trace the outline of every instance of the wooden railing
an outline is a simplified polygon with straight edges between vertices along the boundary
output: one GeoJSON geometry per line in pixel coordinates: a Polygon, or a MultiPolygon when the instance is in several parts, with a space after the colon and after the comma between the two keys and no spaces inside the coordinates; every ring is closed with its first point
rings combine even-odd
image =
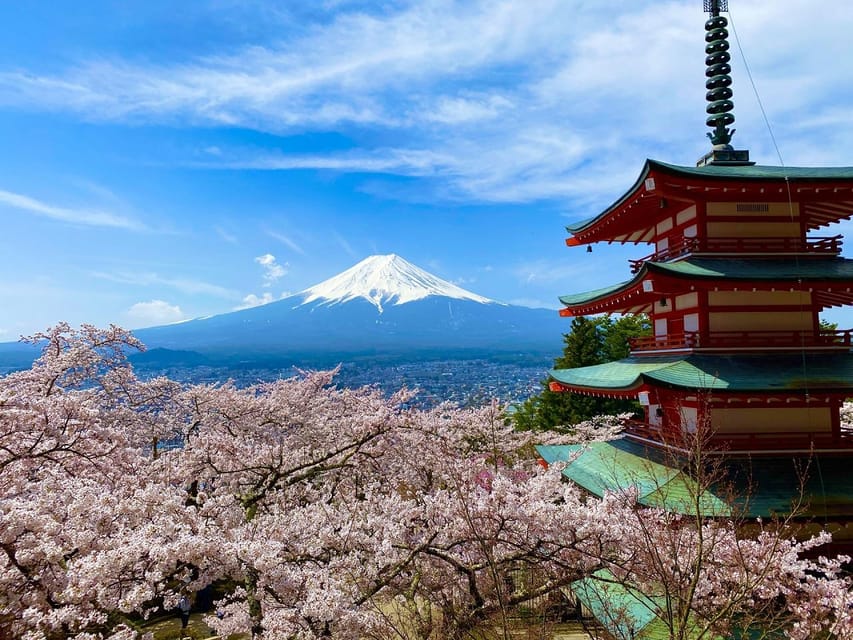
{"type": "Polygon", "coordinates": [[[689,332],[687,333],[679,333],[669,334],[665,336],[649,336],[633,337],[629,338],[630,351],[666,350],[689,349],[695,348],[698,342],[699,335],[697,333],[689,332]]]}
{"type": "Polygon", "coordinates": [[[809,331],[758,331],[714,332],[702,337],[698,332],[675,333],[664,336],[646,336],[629,338],[631,352],[658,350],[678,350],[724,348],[802,348],[827,347],[850,348],[853,343],[853,329],[844,330],[821,330],[817,333],[809,331]]]}
{"type": "Polygon", "coordinates": [[[797,238],[684,238],[666,248],[636,260],[629,260],[632,273],[637,273],[646,261],[665,262],[690,253],[735,253],[768,255],[781,253],[786,254],[793,253],[817,255],[840,255],[844,238],[840,235],[830,237],[797,238]]]}

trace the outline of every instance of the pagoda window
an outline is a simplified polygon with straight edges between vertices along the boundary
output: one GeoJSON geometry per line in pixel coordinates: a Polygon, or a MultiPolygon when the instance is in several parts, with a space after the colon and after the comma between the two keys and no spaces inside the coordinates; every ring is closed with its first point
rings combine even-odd
{"type": "Polygon", "coordinates": [[[684,333],[695,333],[699,332],[699,313],[692,313],[684,315],[684,333]]]}
{"type": "Polygon", "coordinates": [[[708,202],[706,209],[707,218],[725,218],[757,221],[771,219],[784,219],[791,221],[799,219],[799,204],[784,202],[758,203],[754,202],[708,202]]]}
{"type": "Polygon", "coordinates": [[[663,418],[663,412],[659,404],[653,404],[648,406],[648,421],[650,425],[660,428],[662,426],[663,418]]]}
{"type": "Polygon", "coordinates": [[[667,336],[668,323],[666,318],[656,318],[654,321],[654,329],[656,337],[663,337],[667,336]]]}
{"type": "Polygon", "coordinates": [[[682,406],[679,410],[683,431],[686,433],[696,433],[698,421],[698,409],[695,407],[682,406]]]}

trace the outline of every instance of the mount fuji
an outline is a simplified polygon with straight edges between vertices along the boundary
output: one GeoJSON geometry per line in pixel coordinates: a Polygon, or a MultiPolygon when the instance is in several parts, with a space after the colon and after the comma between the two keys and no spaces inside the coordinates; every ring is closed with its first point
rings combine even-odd
{"type": "Polygon", "coordinates": [[[138,330],[134,332],[151,350],[149,357],[165,357],[165,350],[184,353],[191,352],[207,357],[237,359],[243,362],[285,360],[294,363],[334,362],[354,357],[406,358],[486,356],[513,353],[556,354],[561,346],[561,335],[568,328],[555,311],[503,304],[473,293],[427,272],[395,254],[368,257],[346,271],[298,293],[261,306],[179,323],[138,330]]]}
{"type": "MultiPolygon", "coordinates": [[[[368,257],[344,272],[300,292],[265,305],[171,324],[137,330],[133,332],[149,349],[131,358],[138,365],[156,367],[194,367],[198,365],[253,366],[333,366],[341,362],[372,361],[377,363],[416,362],[427,360],[489,359],[502,361],[549,360],[561,350],[562,334],[569,328],[555,311],[503,304],[463,289],[392,254],[368,257]]],[[[29,366],[38,350],[29,344],[5,343],[0,344],[0,371],[29,366]]]]}

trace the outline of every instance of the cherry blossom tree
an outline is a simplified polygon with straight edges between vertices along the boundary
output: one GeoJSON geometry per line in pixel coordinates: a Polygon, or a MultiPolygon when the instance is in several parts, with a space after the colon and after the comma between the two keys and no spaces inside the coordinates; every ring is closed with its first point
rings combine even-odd
{"type": "Polygon", "coordinates": [[[8,637],[85,637],[116,625],[111,613],[136,610],[153,596],[160,568],[150,561],[150,542],[140,542],[140,533],[151,526],[149,503],[155,502],[160,513],[170,497],[162,485],[153,490],[147,479],[148,456],[144,445],[168,428],[156,413],[176,386],[163,380],[142,384],[135,379],[125,358],[126,350],[141,347],[131,335],[115,326],[103,331],[87,325],[75,330],[64,324],[32,338],[43,345],[43,354],[30,369],[0,377],[0,550],[0,627],[8,637]],[[122,573],[120,566],[133,567],[131,573],[122,573]]]}
{"type": "MultiPolygon", "coordinates": [[[[561,480],[559,468],[541,469],[532,455],[532,442],[547,436],[513,431],[499,406],[412,408],[408,391],[387,397],[375,389],[335,388],[334,371],[309,373],[243,388],[230,383],[182,386],[165,379],[139,381],[126,360],[127,351],[141,346],[123,329],[58,326],[33,338],[44,347],[33,368],[0,379],[0,638],[133,638],[127,617],[172,609],[180,598],[215,584],[227,592],[207,621],[221,634],[250,633],[253,638],[463,638],[490,628],[507,639],[513,609],[605,569],[613,581],[662,595],[671,637],[681,639],[697,619],[707,634],[734,633],[739,628],[769,628],[790,638],[850,636],[850,583],[840,572],[840,560],[805,560],[802,555],[825,538],[801,544],[769,524],[747,536],[736,519],[672,514],[638,506],[632,487],[596,498],[561,480]]],[[[613,417],[576,425],[570,438],[581,441],[615,437],[619,420],[613,417]]]]}

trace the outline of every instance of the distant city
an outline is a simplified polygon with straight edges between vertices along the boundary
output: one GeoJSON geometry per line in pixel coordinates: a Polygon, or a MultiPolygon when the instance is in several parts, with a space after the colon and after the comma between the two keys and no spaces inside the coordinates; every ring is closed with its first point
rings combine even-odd
{"type": "MultiPolygon", "coordinates": [[[[419,391],[413,403],[421,406],[430,406],[446,401],[463,406],[477,406],[494,399],[506,404],[518,403],[539,392],[540,384],[551,364],[549,360],[532,358],[528,361],[500,362],[482,359],[387,363],[343,363],[335,380],[338,385],[352,388],[370,385],[378,386],[384,392],[389,394],[403,387],[419,391]]],[[[163,375],[180,382],[191,383],[220,383],[229,379],[239,386],[246,386],[260,382],[294,375],[299,372],[293,367],[280,368],[253,366],[178,366],[152,367],[136,365],[139,375],[146,378],[163,375]]]]}

